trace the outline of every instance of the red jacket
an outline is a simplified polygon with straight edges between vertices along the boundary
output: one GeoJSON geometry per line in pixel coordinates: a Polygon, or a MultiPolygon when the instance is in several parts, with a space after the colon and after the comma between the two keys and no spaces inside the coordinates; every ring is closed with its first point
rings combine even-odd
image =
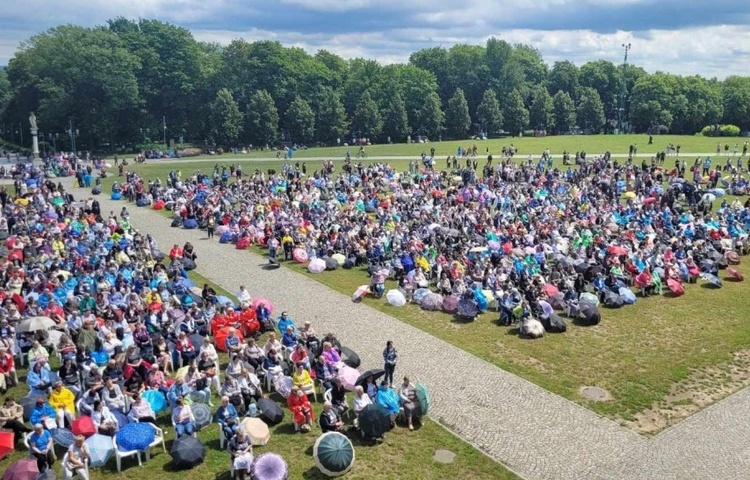
{"type": "Polygon", "coordinates": [[[287,399],[287,405],[294,417],[294,422],[298,424],[302,424],[306,422],[305,410],[309,413],[310,417],[314,422],[314,414],[312,408],[306,395],[298,396],[291,392],[287,399]]]}
{"type": "Polygon", "coordinates": [[[14,361],[13,356],[7,353],[0,354],[0,374],[7,374],[14,370],[14,361]]]}

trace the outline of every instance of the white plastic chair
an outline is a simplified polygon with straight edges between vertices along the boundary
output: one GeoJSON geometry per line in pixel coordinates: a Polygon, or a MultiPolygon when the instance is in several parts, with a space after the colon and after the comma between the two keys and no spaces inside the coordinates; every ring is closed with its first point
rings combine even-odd
{"type": "Polygon", "coordinates": [[[308,395],[312,394],[316,403],[318,402],[317,389],[314,384],[314,383],[310,384],[307,384],[302,386],[301,388],[306,395],[308,395]]]}
{"type": "Polygon", "coordinates": [[[119,474],[121,471],[121,465],[122,459],[133,456],[137,456],[139,466],[142,466],[141,455],[140,450],[124,451],[119,448],[116,440],[116,436],[112,437],[114,448],[117,470],[119,474]]]}
{"type": "Polygon", "coordinates": [[[155,438],[153,442],[147,447],[145,451],[146,457],[146,461],[149,461],[151,457],[151,449],[161,444],[164,452],[167,453],[165,444],[164,433],[162,429],[154,425],[149,423],[155,431],[155,438]]]}
{"type": "Polygon", "coordinates": [[[227,441],[223,428],[222,424],[217,422],[217,425],[219,429],[219,437],[220,447],[223,451],[224,447],[224,446],[227,441]]]}
{"type": "MultiPolygon", "coordinates": [[[[329,389],[325,391],[323,398],[324,398],[324,402],[332,402],[332,393],[331,389],[329,389]]],[[[347,409],[345,413],[348,419],[349,417],[350,419],[353,414],[353,409],[349,407],[348,402],[347,405],[347,409]]]]}
{"type": "MultiPolygon", "coordinates": [[[[62,466],[63,464],[62,473],[63,480],[72,480],[73,476],[67,477],[66,472],[67,468],[66,467],[69,454],[67,450],[62,460],[62,466]]],[[[86,478],[90,478],[89,473],[89,460],[84,458],[84,469],[86,473],[86,478]]],[[[75,471],[74,474],[75,476],[75,471]]]]}
{"type": "MultiPolygon", "coordinates": [[[[177,436],[176,424],[174,421],[174,419],[171,419],[172,426],[174,430],[174,436],[176,440],[177,436]]],[[[197,438],[197,426],[196,429],[190,436],[197,438]]]]}

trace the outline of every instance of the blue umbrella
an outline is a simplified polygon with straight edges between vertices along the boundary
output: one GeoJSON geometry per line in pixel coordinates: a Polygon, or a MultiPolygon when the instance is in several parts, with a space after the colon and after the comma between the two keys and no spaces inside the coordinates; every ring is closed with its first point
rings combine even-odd
{"type": "Polygon", "coordinates": [[[130,421],[126,415],[118,410],[114,409],[111,412],[117,420],[120,429],[129,424],[131,422],[130,421]]]}
{"type": "Polygon", "coordinates": [[[99,366],[103,366],[107,364],[109,359],[109,355],[104,351],[103,350],[99,350],[91,353],[91,356],[95,363],[99,366]]]}
{"type": "Polygon", "coordinates": [[[155,429],[148,423],[131,423],[119,430],[116,436],[118,446],[121,450],[126,451],[145,450],[155,440],[155,429]]]}
{"type": "Polygon", "coordinates": [[[52,437],[54,442],[66,449],[70,447],[74,443],[75,439],[73,433],[69,430],[65,428],[58,428],[53,430],[52,431],[52,437]]]}
{"type": "Polygon", "coordinates": [[[228,297],[224,296],[216,296],[216,301],[217,301],[219,305],[226,306],[228,305],[234,307],[235,305],[228,297]]]}
{"type": "Polygon", "coordinates": [[[708,273],[701,273],[700,276],[702,279],[708,282],[712,285],[718,288],[720,288],[723,286],[722,282],[716,275],[708,273]]]}
{"type": "Polygon", "coordinates": [[[108,461],[114,453],[114,445],[111,437],[99,434],[95,434],[87,439],[85,442],[88,448],[90,456],[90,465],[92,468],[103,467],[108,461]]]}
{"type": "Polygon", "coordinates": [[[155,390],[146,390],[142,395],[143,399],[148,402],[154,412],[154,413],[158,413],[166,409],[167,406],[165,398],[161,391],[155,390]]]}

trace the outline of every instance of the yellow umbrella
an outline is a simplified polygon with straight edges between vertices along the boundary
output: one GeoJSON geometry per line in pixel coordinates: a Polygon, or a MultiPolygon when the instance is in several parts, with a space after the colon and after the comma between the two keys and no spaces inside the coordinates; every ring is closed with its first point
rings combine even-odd
{"type": "Polygon", "coordinates": [[[267,425],[260,418],[245,418],[241,423],[239,429],[242,433],[248,436],[253,446],[259,446],[266,445],[270,439],[271,434],[267,425]]]}
{"type": "Polygon", "coordinates": [[[183,379],[184,381],[184,378],[188,371],[189,367],[190,366],[185,366],[178,369],[175,373],[175,379],[183,379]]]}
{"type": "Polygon", "coordinates": [[[19,198],[15,200],[14,199],[14,204],[22,206],[28,206],[29,202],[28,199],[24,198],[19,198]]]}
{"type": "Polygon", "coordinates": [[[636,197],[636,196],[635,192],[629,191],[624,194],[623,197],[626,198],[632,199],[636,197]]]}

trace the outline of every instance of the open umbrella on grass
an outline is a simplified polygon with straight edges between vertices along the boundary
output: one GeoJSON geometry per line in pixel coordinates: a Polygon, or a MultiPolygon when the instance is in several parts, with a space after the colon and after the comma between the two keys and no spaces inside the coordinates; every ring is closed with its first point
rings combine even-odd
{"type": "Polygon", "coordinates": [[[316,441],[313,448],[313,456],[315,460],[315,464],[322,473],[330,477],[337,477],[345,474],[352,468],[355,458],[355,453],[354,448],[350,440],[344,434],[337,432],[327,432],[320,436],[316,441]]]}
{"type": "Polygon", "coordinates": [[[144,450],[155,440],[155,429],[148,423],[130,423],[117,432],[116,438],[118,447],[124,451],[144,450]]]}
{"type": "Polygon", "coordinates": [[[155,414],[167,409],[167,405],[166,400],[164,396],[161,391],[150,389],[143,392],[142,399],[148,402],[155,414]]]}
{"type": "Polygon", "coordinates": [[[683,285],[677,280],[670,277],[667,281],[668,289],[676,296],[682,296],[685,292],[683,285]]]}
{"type": "Polygon", "coordinates": [[[389,304],[393,306],[400,307],[406,305],[406,299],[403,294],[398,290],[389,290],[386,294],[386,298],[389,304]]]}
{"type": "Polygon", "coordinates": [[[284,412],[277,403],[270,399],[266,398],[261,398],[257,403],[257,407],[260,412],[260,418],[272,425],[276,425],[282,422],[284,417],[284,412]]]}
{"type": "Polygon", "coordinates": [[[448,295],[443,298],[442,310],[447,313],[451,314],[455,314],[458,310],[459,297],[452,295],[448,295]]]}
{"type": "Polygon", "coordinates": [[[81,435],[87,438],[97,433],[96,428],[91,417],[86,415],[76,418],[72,423],[71,429],[74,436],[81,435]]]}
{"type": "Polygon", "coordinates": [[[309,262],[308,267],[307,266],[309,272],[315,274],[319,274],[323,272],[326,268],[326,262],[319,258],[315,258],[309,262]]]}
{"type": "Polygon", "coordinates": [[[15,450],[15,443],[14,432],[10,431],[0,431],[0,460],[4,458],[11,452],[15,450]]]}
{"type": "Polygon", "coordinates": [[[435,293],[430,293],[424,296],[420,304],[421,308],[425,310],[432,311],[437,311],[441,309],[443,304],[443,299],[442,295],[435,293]]]}
{"type": "Polygon", "coordinates": [[[25,458],[17,461],[6,469],[2,476],[2,480],[34,480],[39,474],[37,463],[35,458],[25,458]]]}
{"type": "Polygon", "coordinates": [[[251,480],[286,480],[288,477],[288,465],[281,456],[276,453],[270,452],[259,455],[254,459],[250,469],[251,480]]]}
{"type": "Polygon", "coordinates": [[[170,452],[172,458],[172,462],[175,467],[179,469],[189,469],[194,467],[203,462],[206,452],[205,446],[195,437],[188,435],[184,435],[173,442],[170,452]]]}
{"type": "Polygon", "coordinates": [[[707,282],[715,287],[720,288],[724,285],[723,284],[721,280],[715,275],[710,273],[705,273],[705,272],[700,274],[700,277],[707,282]]]}
{"type": "Polygon", "coordinates": [[[369,404],[360,413],[359,418],[359,427],[363,436],[369,438],[379,438],[391,428],[390,415],[388,411],[382,406],[378,404],[369,404]]]}
{"type": "Polygon", "coordinates": [[[111,437],[99,434],[96,434],[86,439],[86,443],[89,450],[90,456],[90,466],[93,468],[104,466],[114,454],[114,445],[111,437]]]}
{"type": "Polygon", "coordinates": [[[359,355],[349,348],[345,346],[341,346],[341,353],[343,362],[348,366],[355,369],[360,366],[361,362],[359,355]]]}
{"type": "Polygon", "coordinates": [[[258,418],[244,418],[239,427],[239,428],[250,440],[253,446],[259,446],[266,445],[270,439],[271,435],[267,424],[258,418]]]}
{"type": "Polygon", "coordinates": [[[727,267],[727,273],[730,275],[733,280],[738,281],[743,281],[744,279],[742,273],[735,269],[731,267],[727,267]]]}

